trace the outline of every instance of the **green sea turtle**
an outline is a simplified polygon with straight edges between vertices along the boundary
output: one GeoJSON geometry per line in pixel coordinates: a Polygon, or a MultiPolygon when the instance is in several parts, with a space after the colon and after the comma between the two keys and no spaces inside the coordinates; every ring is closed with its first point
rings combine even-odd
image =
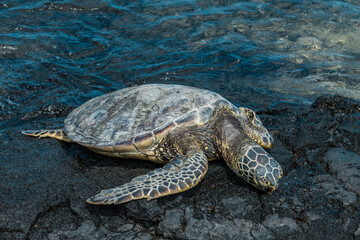
{"type": "Polygon", "coordinates": [[[185,191],[197,185],[206,174],[209,160],[224,159],[230,169],[243,179],[264,192],[273,192],[278,186],[279,180],[282,176],[282,167],[261,147],[270,148],[273,143],[272,137],[264,127],[258,116],[250,109],[235,106],[218,94],[210,91],[181,85],[155,84],[149,84],[123,89],[91,99],[71,112],[65,120],[65,128],[61,130],[55,130],[23,131],[23,134],[38,137],[51,137],[70,142],[75,142],[88,148],[93,151],[107,156],[148,160],[165,165],[146,174],[136,177],[130,182],[116,188],[105,190],[86,201],[92,204],[118,204],[141,198],[152,199],[185,191]]]}

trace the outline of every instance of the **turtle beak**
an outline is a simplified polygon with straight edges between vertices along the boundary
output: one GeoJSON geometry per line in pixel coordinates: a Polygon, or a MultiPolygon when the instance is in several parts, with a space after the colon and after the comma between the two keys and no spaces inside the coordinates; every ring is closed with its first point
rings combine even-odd
{"type": "Polygon", "coordinates": [[[278,187],[270,187],[267,189],[267,193],[270,193],[274,192],[277,188],[278,187]]]}
{"type": "Polygon", "coordinates": [[[262,147],[267,149],[272,148],[274,140],[273,142],[273,140],[272,136],[270,134],[266,134],[266,136],[262,137],[262,141],[260,142],[263,144],[258,144],[262,147]]]}
{"type": "Polygon", "coordinates": [[[264,192],[269,193],[274,192],[278,187],[279,186],[278,183],[272,182],[274,181],[269,180],[265,182],[261,181],[258,180],[258,186],[255,186],[264,192]]]}
{"type": "Polygon", "coordinates": [[[257,143],[263,148],[268,149],[272,148],[273,144],[273,142],[267,143],[261,142],[257,143]]]}

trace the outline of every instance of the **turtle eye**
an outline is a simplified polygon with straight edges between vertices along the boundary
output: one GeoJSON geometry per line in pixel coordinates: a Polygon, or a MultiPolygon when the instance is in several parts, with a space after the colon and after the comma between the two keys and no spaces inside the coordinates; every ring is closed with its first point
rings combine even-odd
{"type": "Polygon", "coordinates": [[[247,115],[248,115],[248,116],[251,121],[254,117],[254,113],[251,111],[249,111],[247,115]]]}

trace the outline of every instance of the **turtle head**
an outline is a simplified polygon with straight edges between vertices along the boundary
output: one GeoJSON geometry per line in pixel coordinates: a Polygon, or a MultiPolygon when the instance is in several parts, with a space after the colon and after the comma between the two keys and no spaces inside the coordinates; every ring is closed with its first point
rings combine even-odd
{"type": "Polygon", "coordinates": [[[270,156],[264,149],[259,146],[253,145],[247,145],[247,146],[244,152],[245,154],[237,161],[238,166],[236,166],[237,170],[236,174],[252,185],[261,190],[265,192],[272,192],[277,189],[280,180],[283,174],[283,171],[279,163],[270,156]]]}
{"type": "Polygon", "coordinates": [[[273,138],[268,131],[263,125],[260,119],[253,110],[247,108],[239,107],[240,115],[240,121],[243,128],[245,132],[248,136],[262,147],[265,148],[271,148],[273,144],[273,138]]]}
{"type": "Polygon", "coordinates": [[[228,109],[222,108],[217,113],[214,119],[214,124],[213,128],[214,132],[214,142],[216,147],[230,169],[237,175],[252,185],[265,192],[273,192],[278,186],[283,173],[282,169],[279,163],[270,156],[260,145],[265,145],[270,147],[272,143],[272,139],[270,135],[262,125],[260,120],[258,119],[253,111],[242,108],[241,110],[244,116],[247,111],[246,116],[252,114],[252,118],[248,117],[242,116],[245,120],[238,118],[240,117],[228,109]],[[261,133],[267,134],[269,139],[267,144],[257,144],[260,140],[256,142],[245,130],[243,126],[244,121],[252,130],[256,129],[258,136],[261,133]]]}

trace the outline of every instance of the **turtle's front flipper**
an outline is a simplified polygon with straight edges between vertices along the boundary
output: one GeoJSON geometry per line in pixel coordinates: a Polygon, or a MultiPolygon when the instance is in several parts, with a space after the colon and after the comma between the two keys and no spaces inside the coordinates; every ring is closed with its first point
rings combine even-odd
{"type": "Polygon", "coordinates": [[[135,178],[130,182],[116,188],[105,190],[91,198],[87,199],[87,202],[93,204],[119,204],[138,199],[145,198],[149,200],[160,197],[185,191],[197,185],[206,174],[208,167],[208,161],[203,151],[200,150],[196,151],[189,151],[186,156],[177,155],[173,160],[162,167],[149,172],[145,175],[142,175],[135,178]]]}
{"type": "Polygon", "coordinates": [[[35,137],[42,138],[46,137],[55,138],[59,140],[67,142],[71,142],[71,140],[69,139],[64,131],[60,129],[61,130],[30,130],[22,131],[22,134],[29,136],[35,137]]]}

